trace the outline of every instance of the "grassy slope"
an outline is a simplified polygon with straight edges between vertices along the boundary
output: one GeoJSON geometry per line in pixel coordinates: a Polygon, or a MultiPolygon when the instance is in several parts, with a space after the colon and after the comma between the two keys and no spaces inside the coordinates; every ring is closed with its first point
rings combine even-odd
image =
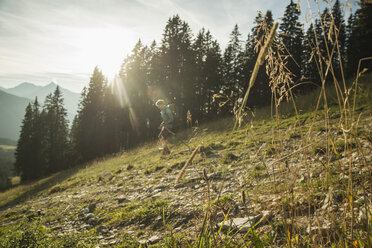
{"type": "MultiPolygon", "coordinates": [[[[337,242],[338,232],[342,232],[342,221],[347,207],[344,203],[348,181],[348,155],[344,153],[343,133],[337,131],[338,117],[337,106],[331,106],[330,113],[333,135],[330,167],[326,167],[326,146],[323,111],[302,113],[298,120],[293,116],[280,120],[280,130],[273,130],[275,122],[268,119],[255,120],[250,125],[237,131],[231,131],[232,120],[224,120],[201,127],[195,132],[188,131],[181,133],[170,142],[171,155],[160,155],[156,143],[148,143],[139,148],[104,158],[83,166],[59,173],[47,178],[0,193],[0,237],[8,241],[25,232],[14,232],[15,229],[32,228],[33,233],[58,246],[66,245],[88,247],[96,244],[123,247],[138,247],[138,242],[156,234],[162,240],[153,246],[184,246],[196,239],[202,225],[207,199],[207,185],[202,172],[204,168],[209,176],[212,220],[217,223],[224,219],[224,214],[229,213],[228,219],[235,217],[260,216],[268,214],[266,219],[256,227],[260,242],[268,245],[281,246],[289,242],[311,242],[312,230],[307,230],[309,219],[318,230],[324,229],[329,233],[337,233],[334,237],[324,236],[327,241],[337,242]],[[187,170],[179,185],[175,186],[174,182],[179,172],[197,144],[203,147],[187,170]],[[333,205],[338,207],[332,214],[320,211],[327,201],[331,188],[333,205]],[[87,207],[95,215],[94,221],[88,225],[78,212],[87,207]],[[304,160],[299,129],[303,131],[308,141],[304,160]],[[279,148],[272,143],[274,131],[276,138],[280,137],[282,143],[279,148]],[[96,230],[101,225],[108,227],[110,233],[102,234],[96,230]],[[25,223],[38,223],[38,226],[24,227],[25,223]],[[311,213],[308,217],[309,199],[312,205],[311,213]],[[286,229],[295,236],[288,239],[286,229]],[[42,217],[35,214],[39,208],[42,212],[42,217]],[[310,176],[310,182],[306,177],[308,172],[310,176]],[[242,194],[246,195],[242,203],[242,194]]],[[[355,161],[353,175],[356,206],[360,210],[363,206],[362,194],[370,194],[371,183],[364,178],[371,175],[371,166],[363,166],[363,158],[371,162],[372,141],[372,108],[370,90],[361,99],[357,112],[360,116],[358,134],[365,157],[355,161]]],[[[361,221],[354,225],[361,240],[367,229],[361,221]]],[[[230,244],[244,240],[248,244],[253,239],[236,234],[230,244]]],[[[355,146],[349,156],[357,156],[355,146]]],[[[222,232],[216,236],[226,238],[222,232]]]]}

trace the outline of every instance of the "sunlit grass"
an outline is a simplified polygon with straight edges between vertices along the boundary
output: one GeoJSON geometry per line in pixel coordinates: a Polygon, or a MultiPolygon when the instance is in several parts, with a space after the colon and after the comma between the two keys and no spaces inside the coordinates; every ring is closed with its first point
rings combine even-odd
{"type": "Polygon", "coordinates": [[[15,150],[16,148],[16,146],[6,145],[1,145],[0,143],[0,149],[9,150],[15,150]]]}

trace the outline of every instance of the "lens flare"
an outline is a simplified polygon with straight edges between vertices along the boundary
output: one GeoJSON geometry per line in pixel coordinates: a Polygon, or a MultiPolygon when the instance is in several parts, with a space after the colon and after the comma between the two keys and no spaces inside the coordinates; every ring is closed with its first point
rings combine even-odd
{"type": "Polygon", "coordinates": [[[123,81],[120,76],[115,76],[111,85],[111,93],[115,96],[116,96],[119,102],[121,108],[128,108],[129,119],[132,129],[137,133],[135,134],[140,135],[138,119],[127,94],[127,90],[126,89],[123,81]]]}

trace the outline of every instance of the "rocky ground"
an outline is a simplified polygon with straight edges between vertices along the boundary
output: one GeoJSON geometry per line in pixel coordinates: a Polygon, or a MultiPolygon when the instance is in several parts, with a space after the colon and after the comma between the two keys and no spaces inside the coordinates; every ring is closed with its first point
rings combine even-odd
{"type": "Polygon", "coordinates": [[[223,245],[226,240],[230,240],[228,247],[259,246],[304,246],[308,244],[318,246],[340,245],[344,242],[366,247],[371,225],[372,173],[372,107],[367,105],[357,111],[361,114],[355,138],[351,138],[346,150],[343,132],[339,130],[339,114],[335,111],[330,113],[331,128],[327,133],[321,110],[318,115],[310,113],[281,120],[277,129],[274,122],[266,120],[253,122],[251,126],[235,131],[220,128],[222,123],[200,128],[180,134],[170,142],[171,155],[161,155],[156,144],[152,143],[132,151],[126,152],[62,173],[7,194],[0,195],[2,205],[0,231],[3,244],[25,234],[26,227],[42,229],[44,240],[65,247],[133,247],[143,246],[166,247],[187,247],[187,243],[195,246],[199,234],[208,229],[223,245]],[[174,181],[197,145],[202,146],[179,183],[174,181]]]}

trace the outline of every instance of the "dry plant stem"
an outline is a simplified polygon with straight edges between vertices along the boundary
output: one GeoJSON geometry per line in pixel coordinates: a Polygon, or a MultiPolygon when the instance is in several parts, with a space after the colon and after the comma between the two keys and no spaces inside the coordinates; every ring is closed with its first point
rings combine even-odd
{"type": "Polygon", "coordinates": [[[205,167],[203,170],[203,175],[205,182],[206,180],[207,190],[207,204],[209,210],[210,204],[210,187],[209,180],[205,167]]]}
{"type": "MultiPolygon", "coordinates": [[[[349,161],[349,170],[348,191],[348,199],[352,218],[351,219],[351,239],[354,240],[354,234],[353,230],[354,224],[354,218],[355,220],[353,205],[353,188],[352,167],[352,158],[348,140],[347,135],[349,133],[344,131],[346,130],[343,130],[347,152],[348,153],[350,158],[349,161]]],[[[372,58],[372,57],[368,57],[359,60],[357,73],[356,78],[354,97],[353,102],[353,106],[352,111],[349,104],[350,118],[350,126],[346,125],[348,124],[346,118],[345,119],[345,127],[348,131],[352,129],[354,125],[353,126],[355,115],[354,117],[355,111],[356,101],[358,82],[359,77],[361,73],[360,70],[362,61],[367,60],[371,60],[372,58]]],[[[347,97],[345,101],[344,107],[345,109],[346,102],[349,98],[347,97]]],[[[368,227],[368,234],[369,232],[369,225],[368,227]]],[[[369,238],[368,241],[369,243],[369,238]]]]}
{"type": "Polygon", "coordinates": [[[175,184],[178,184],[186,170],[189,165],[192,161],[196,154],[199,150],[201,146],[199,144],[194,150],[190,157],[187,161],[182,169],[179,174],[176,180],[175,179],[175,184]]]}
{"type": "Polygon", "coordinates": [[[363,61],[372,60],[372,57],[365,57],[367,58],[363,58],[359,60],[357,72],[355,83],[355,87],[353,103],[352,117],[351,120],[354,121],[354,116],[356,104],[357,91],[358,87],[358,83],[361,71],[360,73],[360,70],[361,64],[363,61]]]}
{"type": "Polygon", "coordinates": [[[251,87],[254,85],[259,69],[263,62],[269,48],[275,36],[276,30],[278,27],[279,23],[276,22],[271,29],[270,33],[267,40],[265,44],[261,49],[255,64],[252,74],[250,78],[249,85],[243,100],[243,102],[238,112],[237,118],[234,125],[234,131],[236,127],[239,119],[241,117],[242,111],[245,108],[248,98],[251,87]]]}

